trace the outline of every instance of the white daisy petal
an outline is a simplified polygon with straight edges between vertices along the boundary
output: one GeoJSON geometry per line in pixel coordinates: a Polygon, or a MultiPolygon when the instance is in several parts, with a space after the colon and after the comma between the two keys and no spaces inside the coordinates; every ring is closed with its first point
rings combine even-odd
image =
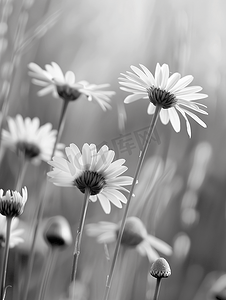
{"type": "Polygon", "coordinates": [[[165,89],[166,91],[170,91],[170,89],[174,87],[176,83],[180,80],[181,76],[179,73],[176,73],[172,74],[169,78],[165,89]]]}
{"type": "Polygon", "coordinates": [[[132,94],[134,95],[127,96],[124,101],[124,103],[131,103],[137,101],[137,100],[142,98],[145,96],[142,94],[132,94]]]}
{"type": "Polygon", "coordinates": [[[185,109],[182,110],[191,117],[198,123],[203,127],[206,128],[207,126],[200,118],[193,113],[185,109]]]}
{"type": "Polygon", "coordinates": [[[115,205],[116,207],[121,208],[122,208],[122,205],[119,199],[115,196],[111,194],[106,192],[105,194],[104,190],[102,193],[105,197],[109,199],[111,203],[115,205]]]}
{"type": "Polygon", "coordinates": [[[147,76],[152,86],[153,85],[155,84],[155,80],[153,75],[152,74],[144,65],[140,64],[141,67],[147,76]]]}
{"type": "Polygon", "coordinates": [[[160,88],[164,90],[166,87],[168,81],[169,75],[169,68],[167,64],[163,64],[161,71],[162,71],[162,80],[160,84],[160,88]]]}
{"type": "Polygon", "coordinates": [[[164,109],[163,108],[160,112],[160,118],[162,122],[164,125],[168,124],[169,120],[169,114],[168,110],[164,109]]]}
{"type": "Polygon", "coordinates": [[[188,75],[183,77],[169,90],[172,94],[173,93],[179,90],[179,89],[181,90],[182,89],[191,83],[193,80],[194,79],[192,75],[188,75]]]}
{"type": "Polygon", "coordinates": [[[65,79],[66,83],[70,84],[68,85],[73,85],[75,81],[75,74],[71,71],[67,71],[65,75],[65,79]]]}
{"type": "Polygon", "coordinates": [[[190,94],[178,96],[177,97],[181,99],[190,101],[194,100],[203,99],[208,97],[208,95],[199,93],[193,93],[195,94],[190,94]]]}
{"type": "Polygon", "coordinates": [[[155,110],[156,107],[153,105],[154,104],[150,102],[148,108],[147,112],[149,113],[147,114],[154,114],[155,110]]]}
{"type": "Polygon", "coordinates": [[[178,132],[180,131],[180,120],[178,114],[175,109],[176,108],[172,107],[168,109],[169,117],[171,123],[175,131],[178,132]]]}
{"type": "Polygon", "coordinates": [[[102,194],[98,194],[98,196],[97,196],[103,209],[106,214],[109,214],[111,210],[111,208],[110,201],[102,194]]]}
{"type": "Polygon", "coordinates": [[[188,134],[191,139],[191,127],[188,119],[184,111],[183,112],[183,108],[182,110],[177,104],[176,108],[179,112],[180,110],[180,112],[184,118],[186,122],[187,134],[188,132],[188,134]]]}

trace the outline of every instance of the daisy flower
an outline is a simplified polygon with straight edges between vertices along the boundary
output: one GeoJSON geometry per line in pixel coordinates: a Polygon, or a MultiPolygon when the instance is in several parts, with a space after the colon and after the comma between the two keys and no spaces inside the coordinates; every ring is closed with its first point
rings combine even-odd
{"type": "Polygon", "coordinates": [[[126,203],[127,199],[119,190],[128,191],[122,186],[131,185],[132,181],[132,178],[128,176],[119,176],[127,170],[127,166],[123,166],[125,159],[120,159],[112,162],[116,153],[110,149],[104,144],[98,152],[95,144],[90,144],[84,143],[81,153],[79,149],[75,144],[70,144],[70,147],[66,147],[65,150],[68,160],[61,157],[54,156],[52,161],[48,162],[53,167],[53,171],[48,172],[48,176],[51,177],[51,181],[56,185],[70,187],[77,187],[83,194],[87,188],[90,194],[90,200],[94,202],[98,199],[105,213],[110,213],[111,207],[111,203],[120,208],[122,207],[122,203],[126,203]]]}
{"type": "MultiPolygon", "coordinates": [[[[159,255],[156,250],[157,250],[166,255],[172,255],[172,248],[168,244],[157,238],[153,236],[148,234],[146,229],[142,221],[138,218],[133,216],[126,219],[125,227],[123,233],[121,241],[121,245],[127,248],[135,248],[141,256],[147,256],[150,262],[152,262],[159,258],[159,255]]],[[[121,224],[121,222],[117,224],[109,222],[100,222],[96,224],[90,224],[86,225],[86,231],[87,235],[92,236],[97,238],[97,242],[105,244],[111,243],[116,241],[119,231],[121,224]]]]}
{"type": "Polygon", "coordinates": [[[125,77],[120,77],[119,79],[122,86],[121,89],[133,94],[126,97],[124,101],[126,103],[131,103],[140,99],[149,99],[150,103],[147,110],[148,114],[154,114],[156,105],[160,106],[160,118],[162,123],[166,125],[170,121],[176,133],[180,131],[180,119],[178,115],[178,111],[184,117],[186,124],[188,134],[191,138],[191,127],[187,116],[189,116],[202,126],[206,128],[206,124],[195,114],[196,112],[207,115],[208,113],[200,108],[206,106],[195,101],[208,97],[206,94],[199,93],[203,88],[199,86],[188,86],[193,80],[193,76],[189,75],[183,77],[178,73],[174,73],[170,76],[169,67],[166,63],[161,66],[157,63],[154,76],[145,66],[140,64],[140,68],[131,65],[132,72],[127,71],[127,74],[120,74],[125,77]]]}
{"type": "MultiPolygon", "coordinates": [[[[23,238],[20,236],[23,234],[24,230],[22,229],[18,229],[19,219],[17,218],[13,218],[11,226],[10,238],[9,243],[9,247],[12,248],[19,244],[20,243],[24,242],[23,238]]],[[[6,232],[6,227],[7,223],[6,221],[6,217],[0,214],[0,246],[3,247],[5,246],[6,232]]]]}
{"type": "MultiPolygon", "coordinates": [[[[14,151],[18,154],[24,155],[26,159],[30,161],[34,164],[38,164],[42,161],[48,161],[51,157],[57,133],[57,130],[52,130],[52,124],[48,123],[44,125],[40,126],[40,120],[36,117],[33,119],[28,118],[23,119],[21,115],[17,115],[14,119],[10,117],[8,119],[8,125],[9,131],[3,129],[2,134],[2,142],[4,146],[9,148],[14,151]]],[[[61,150],[64,144],[58,144],[57,147],[58,150],[56,150],[57,155],[61,155],[60,148],[61,150]]]]}
{"type": "Polygon", "coordinates": [[[0,214],[10,218],[17,217],[23,213],[25,204],[26,204],[27,200],[27,188],[25,187],[23,188],[22,189],[22,195],[17,191],[12,191],[8,190],[4,196],[3,194],[4,192],[1,188],[0,191],[0,214]]]}
{"type": "Polygon", "coordinates": [[[30,70],[29,75],[33,77],[32,82],[37,85],[43,87],[38,93],[39,96],[43,96],[50,93],[57,98],[59,97],[67,101],[74,101],[78,99],[81,95],[85,95],[89,101],[95,100],[101,107],[105,112],[107,109],[111,109],[110,101],[110,97],[116,93],[112,91],[104,91],[105,88],[109,87],[109,84],[102,84],[100,85],[90,84],[86,81],[75,82],[75,74],[71,71],[67,71],[65,75],[63,73],[61,69],[57,63],[53,62],[46,65],[44,71],[41,67],[34,63],[30,63],[28,66],[30,70]]]}

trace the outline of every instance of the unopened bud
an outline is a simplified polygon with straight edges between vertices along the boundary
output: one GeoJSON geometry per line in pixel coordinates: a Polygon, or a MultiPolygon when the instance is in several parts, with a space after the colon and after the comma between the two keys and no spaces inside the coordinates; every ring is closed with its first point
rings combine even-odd
{"type": "Polygon", "coordinates": [[[56,216],[51,218],[50,218],[46,225],[46,227],[43,234],[46,241],[51,247],[56,248],[58,247],[61,248],[69,246],[72,242],[72,236],[70,226],[68,222],[64,217],[60,216],[56,216]]]}
{"type": "Polygon", "coordinates": [[[150,273],[153,277],[158,278],[166,278],[170,276],[171,274],[171,270],[169,265],[167,261],[163,258],[158,258],[152,265],[150,271],[150,273]]]}

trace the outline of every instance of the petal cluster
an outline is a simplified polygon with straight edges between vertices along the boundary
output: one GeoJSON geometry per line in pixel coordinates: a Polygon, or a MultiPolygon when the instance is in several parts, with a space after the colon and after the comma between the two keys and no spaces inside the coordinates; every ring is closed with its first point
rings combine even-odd
{"type": "MultiPolygon", "coordinates": [[[[28,118],[23,119],[21,115],[17,115],[14,119],[10,117],[8,119],[8,131],[3,129],[2,136],[2,141],[4,146],[9,148],[19,154],[20,152],[25,155],[25,157],[33,163],[37,164],[41,162],[41,160],[48,161],[51,157],[51,156],[56,138],[57,131],[52,129],[52,124],[50,123],[40,126],[40,120],[36,117],[32,119],[28,118]]],[[[60,150],[63,146],[63,144],[57,144],[56,155],[62,155],[60,150]]]]}
{"type": "MultiPolygon", "coordinates": [[[[24,242],[23,238],[20,236],[23,234],[24,230],[22,229],[18,229],[19,219],[17,218],[12,219],[10,237],[9,243],[9,247],[12,248],[19,244],[20,243],[24,242]]],[[[6,225],[7,227],[6,217],[0,214],[0,246],[4,246],[5,242],[6,234],[6,225]]]]}
{"type": "Polygon", "coordinates": [[[6,194],[4,195],[3,196],[4,192],[1,188],[0,193],[0,213],[5,216],[10,218],[17,217],[23,213],[25,204],[26,204],[27,200],[27,188],[25,187],[23,188],[22,189],[22,195],[17,191],[13,191],[7,190],[6,194]]]}
{"type": "MultiPolygon", "coordinates": [[[[157,250],[166,255],[172,255],[172,248],[168,244],[161,240],[153,236],[148,234],[146,229],[142,221],[138,218],[133,216],[126,219],[125,226],[122,237],[121,244],[129,248],[133,247],[143,256],[147,256],[150,262],[152,262],[159,258],[159,253],[158,255],[157,250]]],[[[100,222],[96,224],[90,224],[86,225],[86,231],[89,236],[97,237],[97,243],[107,243],[116,242],[121,223],[116,224],[109,222],[100,222]]]]}
{"type": "Polygon", "coordinates": [[[113,162],[115,152],[111,150],[104,144],[98,152],[95,144],[90,144],[85,143],[82,148],[82,152],[75,144],[70,144],[70,146],[65,148],[67,159],[60,157],[54,156],[52,161],[48,162],[54,168],[48,174],[54,184],[60,186],[74,186],[80,189],[80,191],[84,193],[84,189],[86,188],[90,190],[90,200],[94,202],[98,199],[105,213],[110,213],[111,207],[110,202],[121,209],[122,204],[128,201],[121,191],[129,191],[123,187],[131,184],[133,179],[129,176],[119,176],[127,170],[127,167],[123,165],[126,161],[124,159],[120,159],[113,162]]]}
{"type": "Polygon", "coordinates": [[[39,96],[43,96],[50,93],[55,97],[60,97],[66,100],[71,101],[75,100],[79,98],[81,94],[85,95],[89,101],[95,100],[101,107],[104,111],[111,108],[110,101],[110,97],[116,93],[112,91],[107,91],[103,89],[110,87],[109,84],[99,84],[101,85],[90,84],[86,81],[82,81],[76,82],[75,74],[71,71],[67,71],[64,75],[61,69],[57,63],[53,62],[50,64],[45,65],[45,69],[43,69],[35,63],[30,63],[28,66],[30,70],[29,75],[33,77],[32,82],[37,85],[43,87],[38,93],[39,96]]]}
{"type": "Polygon", "coordinates": [[[150,103],[148,107],[148,114],[153,114],[157,104],[162,108],[160,112],[160,118],[163,124],[168,124],[170,122],[176,132],[180,132],[180,119],[178,115],[178,111],[184,117],[186,124],[188,134],[191,138],[191,127],[187,116],[192,118],[202,126],[206,128],[206,124],[194,113],[209,114],[201,108],[206,106],[196,101],[197,100],[209,97],[205,94],[199,93],[203,88],[199,86],[188,86],[193,80],[193,76],[189,75],[183,77],[178,73],[174,73],[170,75],[169,66],[164,63],[161,67],[159,63],[156,66],[154,76],[144,65],[140,64],[140,68],[131,65],[132,72],[128,71],[119,78],[122,90],[131,93],[131,95],[127,96],[124,101],[126,103],[131,103],[140,99],[149,99],[150,103]]]}

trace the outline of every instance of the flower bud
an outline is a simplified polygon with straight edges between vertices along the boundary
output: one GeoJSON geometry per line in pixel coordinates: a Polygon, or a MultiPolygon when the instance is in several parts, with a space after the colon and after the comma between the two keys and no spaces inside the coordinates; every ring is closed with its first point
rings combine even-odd
{"type": "Polygon", "coordinates": [[[169,265],[167,261],[163,258],[158,258],[152,265],[150,271],[150,273],[153,277],[158,278],[166,278],[170,276],[171,274],[171,270],[169,265]]]}
{"type": "Polygon", "coordinates": [[[22,190],[22,195],[17,191],[12,191],[8,190],[5,195],[4,197],[3,194],[4,192],[1,188],[0,193],[0,213],[5,216],[10,218],[17,217],[23,213],[25,204],[27,200],[27,189],[25,186],[22,190]]]}
{"type": "Polygon", "coordinates": [[[47,223],[43,234],[46,241],[51,247],[56,248],[58,247],[61,248],[69,246],[72,242],[72,236],[70,226],[68,222],[64,217],[60,216],[57,216],[50,218],[47,223]]]}

